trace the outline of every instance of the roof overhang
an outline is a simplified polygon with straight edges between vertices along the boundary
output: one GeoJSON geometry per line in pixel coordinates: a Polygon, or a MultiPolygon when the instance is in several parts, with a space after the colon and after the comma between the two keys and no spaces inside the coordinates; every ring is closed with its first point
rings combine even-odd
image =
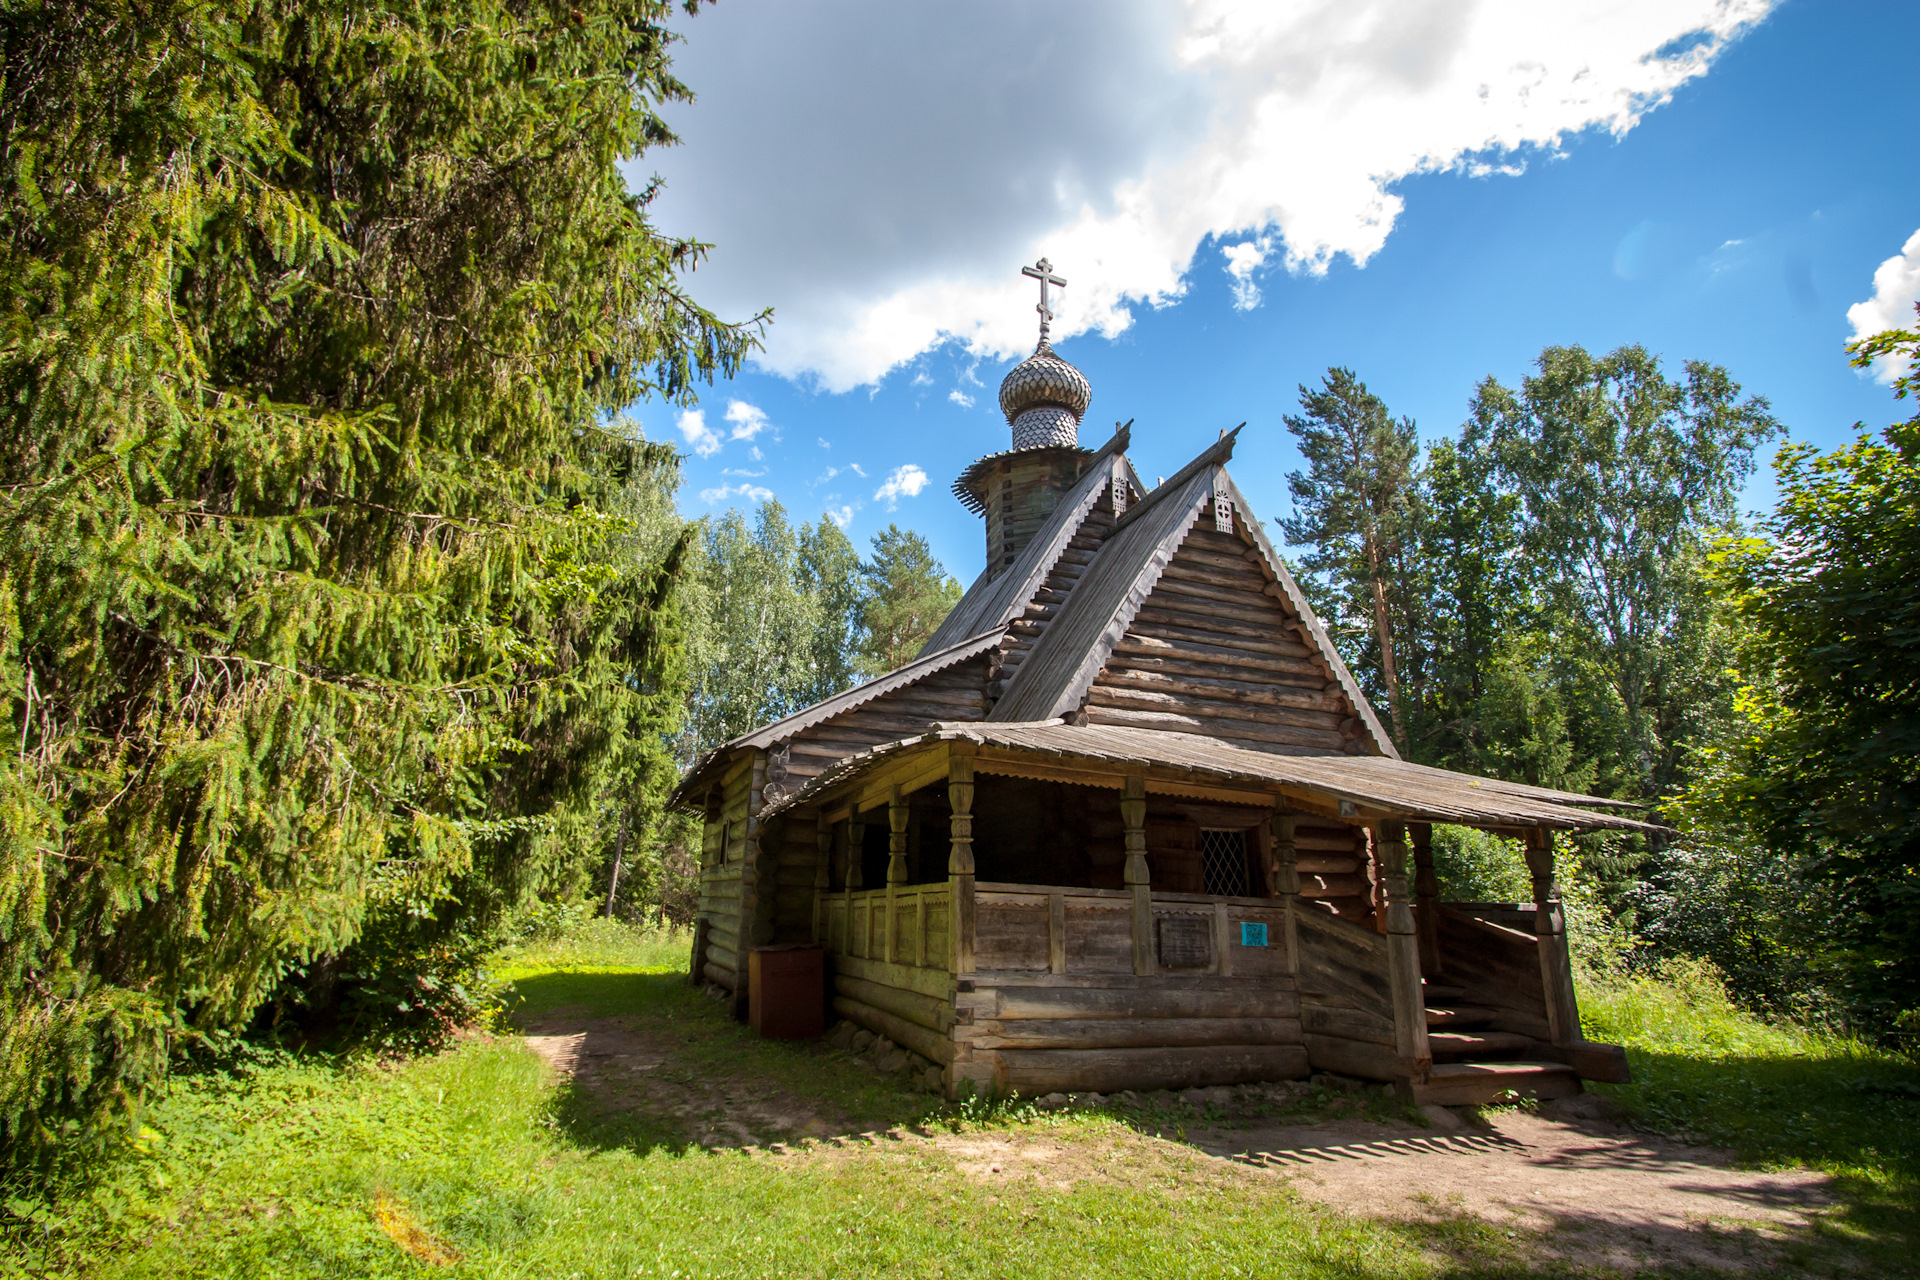
{"type": "Polygon", "coordinates": [[[1270,806],[1280,801],[1297,810],[1355,821],[1428,821],[1502,830],[1607,830],[1653,832],[1663,828],[1585,805],[1618,809],[1616,802],[1453,773],[1382,756],[1284,754],[1250,750],[1201,736],[1110,726],[1074,726],[1055,721],[954,724],[845,758],[799,789],[766,806],[764,818],[801,806],[820,807],[832,818],[885,805],[895,786],[905,793],[945,781],[951,756],[972,756],[976,774],[1024,777],[1119,789],[1128,776],[1142,776],[1149,792],[1222,802],[1270,806]]]}

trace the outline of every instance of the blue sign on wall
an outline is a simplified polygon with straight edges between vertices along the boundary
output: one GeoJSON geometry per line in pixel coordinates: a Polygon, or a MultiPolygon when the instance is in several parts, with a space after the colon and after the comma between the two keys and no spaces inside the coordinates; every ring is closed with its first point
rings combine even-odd
{"type": "Polygon", "coordinates": [[[1253,947],[1264,947],[1268,945],[1266,923],[1240,922],[1240,940],[1242,946],[1253,947]]]}

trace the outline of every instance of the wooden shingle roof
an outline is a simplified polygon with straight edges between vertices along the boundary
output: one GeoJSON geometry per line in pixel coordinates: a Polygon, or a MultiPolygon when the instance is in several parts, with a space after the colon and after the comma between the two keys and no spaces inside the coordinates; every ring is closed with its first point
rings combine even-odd
{"type": "MultiPolygon", "coordinates": [[[[1197,782],[1240,783],[1262,788],[1291,788],[1351,802],[1407,820],[1487,826],[1583,830],[1654,831],[1661,828],[1619,814],[1620,803],[1520,784],[1477,778],[1381,756],[1282,753],[1246,749],[1203,736],[1115,726],[1074,726],[1052,720],[1026,723],[984,723],[946,727],[847,757],[801,788],[768,807],[766,816],[821,798],[914,750],[956,740],[1050,762],[1099,766],[1118,783],[1121,774],[1137,770],[1172,771],[1197,782]]],[[[993,771],[982,755],[981,769],[993,771]]]]}

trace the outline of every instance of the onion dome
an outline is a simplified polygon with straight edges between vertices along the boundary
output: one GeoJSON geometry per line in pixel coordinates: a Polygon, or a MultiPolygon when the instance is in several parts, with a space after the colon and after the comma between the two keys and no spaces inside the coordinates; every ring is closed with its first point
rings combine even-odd
{"type": "Polygon", "coordinates": [[[1012,443],[1015,450],[1051,446],[1077,447],[1077,428],[1089,405],[1092,392],[1088,380],[1075,366],[1055,354],[1044,333],[1034,354],[1011,370],[1001,384],[998,403],[1012,430],[1012,443]]]}

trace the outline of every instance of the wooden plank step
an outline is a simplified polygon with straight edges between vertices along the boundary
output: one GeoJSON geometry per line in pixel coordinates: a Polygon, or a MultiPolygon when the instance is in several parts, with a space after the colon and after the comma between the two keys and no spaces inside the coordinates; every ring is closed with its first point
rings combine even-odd
{"type": "Polygon", "coordinates": [[[1441,1002],[1460,999],[1466,996],[1467,992],[1463,988],[1438,985],[1423,980],[1423,990],[1425,999],[1429,1002],[1441,1002]]]}
{"type": "Polygon", "coordinates": [[[1496,1011],[1490,1008],[1466,1005],[1450,1005],[1446,1006],[1430,1006],[1425,1009],[1426,1024],[1431,1028],[1447,1027],[1454,1028],[1484,1026],[1496,1016],[1496,1011]]]}
{"type": "Polygon", "coordinates": [[[1519,1062],[1436,1063],[1426,1081],[1411,1085],[1415,1103],[1455,1106],[1488,1104],[1510,1091],[1544,1100],[1577,1095],[1583,1091],[1575,1069],[1560,1063],[1519,1062]]]}
{"type": "Polygon", "coordinates": [[[1533,1038],[1520,1033],[1491,1031],[1441,1031],[1429,1033],[1429,1043],[1434,1057],[1462,1058],[1471,1055],[1493,1055],[1525,1051],[1536,1043],[1533,1038]]]}

